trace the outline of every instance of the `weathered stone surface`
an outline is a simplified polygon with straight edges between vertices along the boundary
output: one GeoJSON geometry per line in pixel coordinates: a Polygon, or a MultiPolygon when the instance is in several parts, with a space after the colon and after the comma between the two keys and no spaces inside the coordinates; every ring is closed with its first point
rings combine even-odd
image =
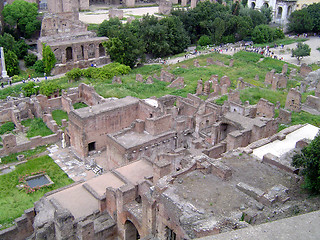
{"type": "Polygon", "coordinates": [[[109,9],[109,18],[115,18],[122,19],[123,17],[123,10],[115,9],[109,9]]]}
{"type": "Polygon", "coordinates": [[[199,61],[197,59],[193,61],[194,67],[200,67],[199,61]]]}
{"type": "Polygon", "coordinates": [[[266,84],[272,84],[275,73],[275,70],[274,69],[272,70],[266,74],[265,81],[266,84]]]}
{"type": "Polygon", "coordinates": [[[289,124],[291,121],[291,112],[287,110],[283,109],[279,109],[279,122],[285,124],[289,124]]]}
{"type": "Polygon", "coordinates": [[[159,14],[168,15],[171,13],[172,6],[172,2],[168,0],[160,0],[159,9],[159,14]]]}
{"type": "Polygon", "coordinates": [[[136,74],[136,81],[141,82],[145,81],[143,80],[143,76],[140,74],[136,74]]]}
{"type": "Polygon", "coordinates": [[[213,84],[217,84],[218,82],[219,76],[217,75],[212,75],[209,80],[212,81],[213,84]]]}
{"type": "Polygon", "coordinates": [[[231,59],[229,63],[229,67],[233,67],[234,63],[234,59],[231,59]]]}
{"type": "Polygon", "coordinates": [[[112,82],[112,84],[122,84],[121,78],[117,76],[114,76],[112,82]]]}
{"type": "Polygon", "coordinates": [[[233,102],[241,104],[240,96],[240,92],[235,90],[230,90],[228,96],[228,100],[233,102]]]}
{"type": "Polygon", "coordinates": [[[203,92],[205,95],[209,95],[210,93],[211,85],[210,81],[206,81],[204,84],[203,92]]]}
{"type": "Polygon", "coordinates": [[[202,79],[200,80],[198,80],[196,92],[196,95],[201,95],[203,92],[203,83],[202,79]]]}
{"type": "Polygon", "coordinates": [[[214,60],[211,58],[207,58],[207,65],[211,65],[214,64],[214,60]]]}
{"type": "Polygon", "coordinates": [[[239,90],[244,89],[245,89],[246,85],[246,84],[243,79],[244,78],[240,77],[238,78],[237,89],[241,89],[239,90]]]}
{"type": "Polygon", "coordinates": [[[177,79],[173,81],[169,86],[168,84],[168,87],[173,88],[181,89],[184,88],[184,78],[182,77],[178,77],[177,79]]]}
{"type": "Polygon", "coordinates": [[[221,87],[221,94],[223,95],[228,93],[228,85],[227,84],[223,84],[221,87]]]}
{"type": "Polygon", "coordinates": [[[300,72],[299,72],[301,76],[302,76],[306,77],[311,71],[312,73],[312,68],[304,63],[303,63],[300,68],[300,72]]]}
{"type": "Polygon", "coordinates": [[[222,76],[220,80],[220,84],[222,87],[225,83],[229,88],[231,86],[231,82],[229,77],[228,76],[224,76],[223,77],[222,76]]]}
{"type": "Polygon", "coordinates": [[[152,77],[150,76],[149,76],[146,81],[146,84],[153,84],[154,82],[152,77]]]}
{"type": "Polygon", "coordinates": [[[185,69],[189,69],[188,68],[187,66],[183,64],[182,66],[181,64],[181,68],[185,69]]]}
{"type": "Polygon", "coordinates": [[[287,96],[285,107],[285,109],[297,112],[300,112],[301,110],[301,93],[297,90],[293,88],[291,88],[287,96]]]}
{"type": "Polygon", "coordinates": [[[165,82],[169,82],[171,83],[174,79],[175,78],[174,75],[162,69],[161,72],[160,80],[165,82]]]}
{"type": "Polygon", "coordinates": [[[288,71],[288,65],[285,63],[282,68],[282,74],[286,75],[288,71]]]}

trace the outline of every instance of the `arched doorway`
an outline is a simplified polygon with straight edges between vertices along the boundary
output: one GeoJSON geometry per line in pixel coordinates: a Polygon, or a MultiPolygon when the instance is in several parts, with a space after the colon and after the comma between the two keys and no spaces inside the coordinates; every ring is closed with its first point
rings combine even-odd
{"type": "Polygon", "coordinates": [[[282,7],[278,7],[277,14],[277,19],[281,19],[282,17],[282,11],[283,11],[282,7]]]}
{"type": "Polygon", "coordinates": [[[135,240],[140,239],[140,237],[139,233],[137,229],[133,223],[130,221],[128,219],[125,223],[125,235],[124,239],[127,240],[135,240]]]}
{"type": "Polygon", "coordinates": [[[251,8],[254,9],[255,9],[256,4],[254,3],[256,2],[252,2],[251,4],[251,8]]]}
{"type": "Polygon", "coordinates": [[[289,17],[291,15],[292,11],[292,6],[289,6],[287,12],[287,17],[289,17]]]}
{"type": "Polygon", "coordinates": [[[100,42],[99,47],[99,57],[101,57],[105,56],[105,50],[102,44],[100,42]]]}
{"type": "Polygon", "coordinates": [[[67,47],[66,50],[66,60],[68,61],[72,61],[73,58],[72,53],[72,48],[71,47],[67,47]]]}
{"type": "Polygon", "coordinates": [[[268,8],[269,6],[269,4],[265,2],[263,5],[263,7],[268,8]]]}

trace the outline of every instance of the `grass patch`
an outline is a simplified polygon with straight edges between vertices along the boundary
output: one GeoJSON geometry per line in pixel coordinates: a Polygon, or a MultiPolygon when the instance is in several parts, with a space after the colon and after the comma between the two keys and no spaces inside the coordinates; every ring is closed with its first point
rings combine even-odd
{"type": "Polygon", "coordinates": [[[242,102],[249,101],[250,105],[257,104],[261,97],[273,103],[275,105],[278,100],[280,103],[282,108],[283,106],[284,108],[286,100],[287,92],[277,91],[273,91],[269,89],[253,88],[247,88],[249,89],[240,90],[240,98],[242,102]]]}
{"type": "Polygon", "coordinates": [[[93,31],[97,32],[99,27],[99,24],[91,24],[93,23],[87,25],[89,26],[87,27],[88,31],[93,31]]]}
{"type": "MultiPolygon", "coordinates": [[[[286,62],[279,60],[268,57],[266,58],[265,58],[260,62],[256,64],[261,67],[270,71],[275,68],[276,72],[280,73],[282,72],[282,68],[283,66],[286,62]]],[[[288,64],[287,62],[289,68],[294,68],[298,69],[298,67],[292,64],[288,64]]]]}
{"type": "Polygon", "coordinates": [[[218,99],[217,98],[214,102],[217,104],[222,106],[224,103],[224,102],[228,100],[228,96],[226,95],[224,95],[218,99]]]}
{"type": "Polygon", "coordinates": [[[12,122],[7,122],[3,124],[2,124],[0,128],[0,135],[1,135],[11,132],[15,129],[15,124],[12,122]]]}
{"type": "Polygon", "coordinates": [[[26,160],[30,159],[43,152],[46,151],[48,145],[43,145],[45,146],[39,146],[33,149],[28,150],[17,153],[14,153],[7,156],[1,158],[1,163],[4,164],[15,162],[17,162],[17,156],[20,155],[24,155],[26,160]]]}
{"type": "Polygon", "coordinates": [[[309,40],[305,38],[285,38],[283,39],[279,39],[275,41],[268,43],[258,44],[254,44],[255,47],[263,47],[270,46],[268,47],[273,48],[275,45],[276,44],[279,46],[283,44],[284,45],[288,45],[294,43],[303,42],[309,40]]]}
{"type": "Polygon", "coordinates": [[[291,120],[291,124],[290,125],[304,124],[307,123],[311,124],[315,126],[319,126],[320,124],[320,116],[318,115],[313,115],[309,113],[302,111],[298,113],[296,112],[292,112],[291,120]]]}
{"type": "Polygon", "coordinates": [[[235,59],[247,62],[251,62],[255,63],[259,61],[262,58],[264,58],[264,56],[260,54],[252,52],[240,51],[236,53],[233,56],[235,59]]]}
{"type": "Polygon", "coordinates": [[[33,207],[34,203],[40,199],[45,193],[53,190],[70,184],[73,182],[60,168],[49,156],[44,156],[29,160],[27,163],[17,166],[15,170],[9,173],[0,176],[0,224],[5,228],[11,226],[13,221],[18,217],[22,215],[26,209],[33,207]],[[20,190],[15,186],[19,184],[19,176],[42,170],[45,169],[46,172],[55,184],[39,190],[33,193],[29,194],[26,193],[25,190],[20,190]]]}
{"type": "Polygon", "coordinates": [[[78,109],[86,107],[88,107],[88,105],[82,102],[77,103],[73,104],[74,109],[78,109]]]}
{"type": "Polygon", "coordinates": [[[56,110],[52,111],[52,117],[60,127],[62,124],[62,119],[66,119],[68,122],[68,116],[67,112],[66,112],[62,110],[56,110]]]}
{"type": "Polygon", "coordinates": [[[41,118],[35,118],[33,119],[29,119],[21,121],[22,125],[23,125],[30,128],[29,129],[27,132],[27,137],[30,138],[37,136],[43,136],[41,137],[47,136],[53,134],[53,133],[46,125],[41,118]]]}

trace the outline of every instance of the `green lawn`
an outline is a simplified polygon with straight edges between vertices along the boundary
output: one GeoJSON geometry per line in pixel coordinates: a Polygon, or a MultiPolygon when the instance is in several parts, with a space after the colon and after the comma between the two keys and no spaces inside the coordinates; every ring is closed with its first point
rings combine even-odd
{"type": "Polygon", "coordinates": [[[74,109],[78,109],[83,108],[88,106],[88,105],[82,102],[77,103],[73,104],[74,109]]]}
{"type": "Polygon", "coordinates": [[[27,132],[27,137],[30,138],[37,136],[43,136],[41,137],[47,136],[53,134],[53,133],[46,125],[41,118],[35,118],[33,119],[29,119],[21,121],[22,125],[23,125],[30,128],[29,129],[27,132]]]}
{"type": "Polygon", "coordinates": [[[71,184],[73,181],[67,177],[67,176],[53,160],[48,156],[44,156],[27,161],[27,163],[19,165],[13,172],[6,174],[0,176],[0,224],[3,225],[3,228],[9,227],[16,218],[21,216],[26,209],[33,207],[34,203],[40,199],[45,193],[62,187],[71,184]],[[46,188],[41,189],[33,193],[29,194],[26,193],[25,190],[20,190],[15,186],[19,184],[19,176],[33,173],[41,170],[45,170],[46,172],[54,183],[54,184],[46,188]]]}
{"type": "Polygon", "coordinates": [[[52,116],[53,118],[60,127],[62,124],[62,119],[66,119],[68,122],[68,116],[67,112],[66,112],[62,110],[56,110],[52,111],[52,116]]]}
{"type": "MultiPolygon", "coordinates": [[[[1,163],[3,164],[5,164],[18,161],[17,158],[18,155],[24,155],[25,157],[25,159],[29,159],[33,157],[38,154],[42,153],[42,152],[46,151],[47,147],[47,145],[43,145],[45,146],[39,146],[33,149],[27,150],[22,152],[16,153],[11,154],[7,156],[1,158],[1,163]]],[[[0,165],[1,167],[1,164],[0,165]]]]}

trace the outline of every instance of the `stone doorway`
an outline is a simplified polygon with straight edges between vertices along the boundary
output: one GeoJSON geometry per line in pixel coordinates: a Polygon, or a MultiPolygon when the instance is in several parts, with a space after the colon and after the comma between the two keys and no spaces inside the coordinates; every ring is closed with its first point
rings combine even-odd
{"type": "Polygon", "coordinates": [[[135,240],[140,239],[140,236],[138,231],[136,227],[135,226],[131,221],[127,220],[125,223],[125,238],[123,239],[128,240],[135,240]]]}

